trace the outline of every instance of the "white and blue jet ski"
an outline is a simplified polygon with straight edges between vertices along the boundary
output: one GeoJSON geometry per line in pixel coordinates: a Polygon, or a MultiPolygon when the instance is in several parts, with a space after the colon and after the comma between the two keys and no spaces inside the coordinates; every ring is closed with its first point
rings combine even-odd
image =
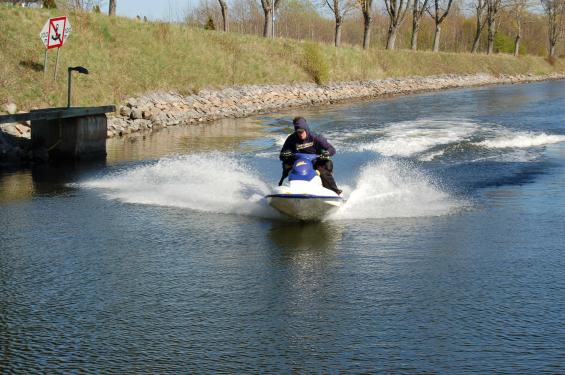
{"type": "Polygon", "coordinates": [[[333,191],[323,187],[321,179],[318,173],[313,166],[313,162],[318,156],[314,154],[305,154],[297,153],[295,161],[288,177],[288,185],[279,186],[274,189],[273,194],[267,195],[268,203],[280,212],[290,217],[304,221],[319,221],[338,209],[343,204],[344,199],[333,191]]]}

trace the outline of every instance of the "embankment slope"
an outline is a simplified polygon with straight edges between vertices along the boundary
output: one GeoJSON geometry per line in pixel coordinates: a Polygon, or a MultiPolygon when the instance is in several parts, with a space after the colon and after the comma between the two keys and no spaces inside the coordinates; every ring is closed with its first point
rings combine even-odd
{"type": "Polygon", "coordinates": [[[466,54],[376,50],[364,51],[358,47],[345,47],[337,49],[332,46],[285,39],[270,40],[254,36],[219,32],[178,25],[134,20],[89,13],[68,14],[73,30],[71,36],[61,51],[58,77],[52,79],[56,53],[50,50],[47,76],[43,75],[43,47],[38,34],[48,18],[64,14],[58,10],[33,10],[0,6],[0,49],[0,103],[15,102],[21,111],[36,107],[59,106],[66,104],[66,66],[83,65],[92,73],[88,76],[76,75],[74,104],[81,105],[120,104],[125,98],[156,91],[176,91],[182,95],[197,92],[204,88],[216,89],[251,84],[284,84],[317,81],[321,82],[364,81],[396,77],[486,73],[491,75],[544,74],[565,72],[565,62],[559,59],[550,65],[543,57],[497,55],[491,56],[466,54]]]}

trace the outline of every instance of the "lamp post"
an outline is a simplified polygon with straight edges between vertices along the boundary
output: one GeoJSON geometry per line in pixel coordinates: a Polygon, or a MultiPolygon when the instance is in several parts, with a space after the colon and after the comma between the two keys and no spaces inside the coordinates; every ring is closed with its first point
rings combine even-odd
{"type": "Polygon", "coordinates": [[[68,101],[67,108],[71,108],[71,80],[72,74],[71,76],[72,71],[76,71],[82,74],[89,74],[89,71],[85,68],[81,66],[77,66],[75,67],[68,67],[68,101]]]}

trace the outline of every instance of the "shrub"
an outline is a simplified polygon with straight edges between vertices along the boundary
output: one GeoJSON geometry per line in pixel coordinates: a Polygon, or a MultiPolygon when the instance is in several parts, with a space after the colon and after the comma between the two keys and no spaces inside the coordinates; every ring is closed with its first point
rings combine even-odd
{"type": "Polygon", "coordinates": [[[55,9],[57,8],[56,1],[54,0],[44,0],[43,3],[43,7],[49,9],[55,9]]]}
{"type": "MultiPolygon", "coordinates": [[[[501,33],[497,33],[495,37],[494,48],[495,52],[514,54],[515,42],[514,37],[501,33]]],[[[519,51],[519,55],[525,55],[527,51],[523,43],[520,44],[519,51]]]]}
{"type": "Polygon", "coordinates": [[[213,20],[211,16],[210,17],[209,15],[208,20],[204,28],[204,29],[209,30],[216,30],[216,28],[213,20]]]}
{"type": "Polygon", "coordinates": [[[304,44],[304,63],[303,67],[305,70],[313,79],[319,85],[327,83],[329,80],[329,68],[319,45],[315,43],[308,42],[304,44]]]}

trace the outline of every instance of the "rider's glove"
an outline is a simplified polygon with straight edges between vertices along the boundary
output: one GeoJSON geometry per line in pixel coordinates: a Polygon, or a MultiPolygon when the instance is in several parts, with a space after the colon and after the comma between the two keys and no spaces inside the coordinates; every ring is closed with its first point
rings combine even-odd
{"type": "Polygon", "coordinates": [[[323,160],[328,160],[330,159],[330,155],[328,151],[326,150],[322,150],[321,154],[320,154],[319,158],[323,160]]]}
{"type": "Polygon", "coordinates": [[[288,160],[293,158],[294,157],[294,153],[293,155],[292,151],[285,151],[281,153],[281,158],[284,160],[288,160]]]}

